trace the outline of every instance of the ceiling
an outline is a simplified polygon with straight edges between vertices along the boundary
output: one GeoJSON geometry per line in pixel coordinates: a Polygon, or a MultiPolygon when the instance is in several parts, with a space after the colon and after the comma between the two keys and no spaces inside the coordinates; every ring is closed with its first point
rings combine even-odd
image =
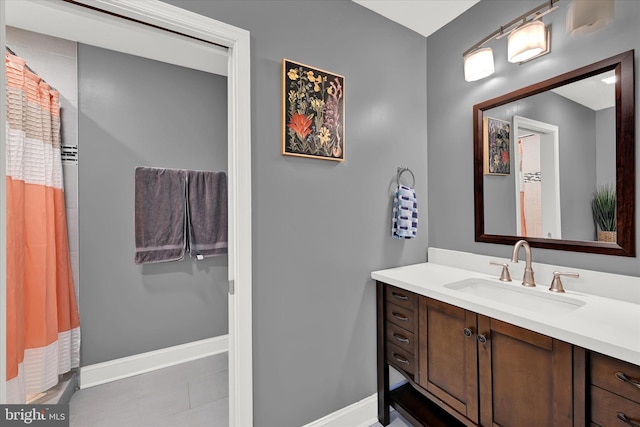
{"type": "MultiPolygon", "coordinates": [[[[481,0],[352,0],[363,6],[426,37],[450,22],[475,4],[481,0]]],[[[7,14],[6,23],[10,25],[63,38],[69,38],[69,32],[73,31],[78,17],[66,10],[48,8],[46,2],[17,2],[7,2],[6,10],[7,14]],[[40,23],[35,29],[31,26],[35,23],[40,23]],[[43,19],[32,19],[38,15],[43,19]],[[45,22],[49,28],[44,28],[45,22]]],[[[135,29],[128,28],[131,24],[127,22],[101,22],[95,21],[95,25],[101,25],[105,27],[91,33],[96,37],[81,42],[112,49],[119,49],[125,52],[174,63],[171,59],[167,61],[162,52],[155,56],[135,50],[137,45],[131,40],[139,40],[143,35],[139,27],[135,29]],[[112,35],[105,40],[95,38],[102,33],[112,35]],[[118,40],[112,34],[121,34],[121,46],[116,46],[118,40]]],[[[612,88],[602,84],[598,78],[591,81],[579,82],[554,91],[559,94],[596,110],[614,105],[615,99],[612,93],[612,88]]],[[[168,39],[162,44],[175,43],[183,43],[179,46],[168,45],[165,52],[171,52],[173,58],[180,52],[191,52],[187,57],[194,58],[211,58],[198,52],[194,53],[186,48],[187,43],[168,39]]],[[[191,64],[191,68],[226,75],[226,53],[221,50],[219,63],[213,70],[211,64],[191,64]]],[[[195,46],[200,49],[210,49],[211,46],[195,46]]],[[[160,33],[151,35],[158,38],[164,35],[160,33]]]]}
{"type": "Polygon", "coordinates": [[[367,8],[426,37],[439,29],[454,19],[472,6],[481,0],[353,0],[354,2],[367,8]]]}
{"type": "MultiPolygon", "coordinates": [[[[377,13],[426,37],[430,35],[453,20],[481,0],[352,0],[352,1],[377,13]]],[[[588,107],[596,111],[615,105],[615,98],[612,86],[603,84],[601,80],[602,76],[596,76],[591,79],[587,79],[553,90],[558,94],[588,107]]]]}
{"type": "Polygon", "coordinates": [[[139,56],[226,76],[228,67],[227,49],[185,37],[178,37],[165,31],[93,11],[70,3],[53,2],[48,1],[5,1],[5,21],[6,25],[65,39],[139,56]]]}
{"type": "Polygon", "coordinates": [[[554,92],[573,101],[581,104],[597,112],[602,109],[614,107],[616,102],[615,95],[615,85],[603,82],[604,78],[613,78],[615,83],[615,72],[613,70],[575,82],[552,90],[554,92]]]}

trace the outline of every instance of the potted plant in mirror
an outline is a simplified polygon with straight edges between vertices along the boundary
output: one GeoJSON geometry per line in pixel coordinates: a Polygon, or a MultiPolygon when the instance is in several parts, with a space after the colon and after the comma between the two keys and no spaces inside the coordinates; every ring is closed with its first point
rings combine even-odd
{"type": "Polygon", "coordinates": [[[592,200],[591,204],[594,221],[597,227],[598,237],[598,241],[615,243],[617,241],[616,230],[616,224],[617,220],[616,211],[616,193],[614,185],[603,185],[597,189],[592,200]]]}

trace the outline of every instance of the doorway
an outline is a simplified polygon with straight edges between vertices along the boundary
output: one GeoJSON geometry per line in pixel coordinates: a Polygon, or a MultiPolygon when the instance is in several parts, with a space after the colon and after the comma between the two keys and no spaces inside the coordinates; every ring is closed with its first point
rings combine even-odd
{"type": "Polygon", "coordinates": [[[513,116],[514,162],[517,172],[514,176],[516,197],[516,221],[517,231],[515,235],[529,237],[561,239],[560,179],[559,160],[559,130],[557,126],[519,116],[513,116]]]}
{"type": "MultiPolygon", "coordinates": [[[[251,270],[251,227],[250,132],[250,89],[249,36],[248,32],[219,22],[160,2],[131,2],[99,1],[99,8],[108,13],[150,24],[225,47],[228,51],[226,56],[228,104],[229,243],[229,278],[231,290],[229,294],[229,383],[230,425],[252,425],[252,405],[251,270]]],[[[81,4],[90,4],[95,8],[96,2],[82,1],[75,4],[60,1],[52,2],[29,2],[49,9],[47,13],[62,12],[80,17],[90,29],[93,22],[110,20],[121,27],[122,19],[107,15],[100,11],[83,8],[81,4]]],[[[5,239],[5,193],[3,187],[0,191],[0,294],[2,300],[0,322],[0,351],[4,352],[6,328],[4,311],[5,307],[6,254],[5,239]]],[[[5,44],[5,17],[9,2],[1,2],[0,7],[0,41],[5,44]]],[[[5,365],[0,370],[0,401],[5,401],[6,394],[5,383],[6,378],[5,365]]],[[[4,117],[4,92],[0,98],[1,112],[4,117]]],[[[0,126],[0,135],[4,136],[4,121],[0,126]]],[[[5,141],[1,140],[0,149],[5,150],[5,141]]],[[[160,36],[157,29],[151,40],[160,36]]],[[[0,172],[5,173],[3,163],[0,167],[0,172]]]]}

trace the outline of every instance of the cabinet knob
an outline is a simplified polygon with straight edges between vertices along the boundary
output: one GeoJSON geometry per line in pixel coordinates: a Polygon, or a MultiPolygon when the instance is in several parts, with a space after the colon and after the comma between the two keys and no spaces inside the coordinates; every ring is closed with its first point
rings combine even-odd
{"type": "Polygon", "coordinates": [[[630,426],[635,427],[640,427],[640,425],[637,424],[632,421],[627,415],[622,412],[617,412],[616,417],[623,422],[630,426]]]}
{"type": "Polygon", "coordinates": [[[485,335],[481,334],[480,333],[477,337],[478,342],[482,343],[480,344],[485,344],[487,341],[487,339],[485,335]]]}
{"type": "Polygon", "coordinates": [[[622,372],[616,372],[615,375],[617,379],[623,382],[625,382],[635,387],[640,389],[640,382],[635,380],[628,377],[622,372]]]}
{"type": "Polygon", "coordinates": [[[474,334],[473,333],[472,329],[468,328],[464,328],[463,331],[463,332],[466,337],[470,337],[474,334]]]}

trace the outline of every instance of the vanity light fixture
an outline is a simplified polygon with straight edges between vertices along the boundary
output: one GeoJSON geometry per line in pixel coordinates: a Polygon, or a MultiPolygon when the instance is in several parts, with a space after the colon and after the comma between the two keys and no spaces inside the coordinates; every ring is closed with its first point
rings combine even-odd
{"type": "Polygon", "coordinates": [[[508,61],[512,63],[522,63],[549,52],[548,45],[547,29],[541,20],[527,22],[518,27],[511,32],[508,37],[507,52],[508,61]]]}
{"type": "Polygon", "coordinates": [[[493,50],[488,47],[484,48],[476,49],[464,56],[464,76],[466,81],[475,81],[486,77],[494,73],[494,65],[493,50]]]}
{"type": "Polygon", "coordinates": [[[614,17],[614,0],[573,0],[568,8],[566,20],[566,32],[572,36],[586,34],[601,29],[612,21],[614,17]]]}
{"type": "Polygon", "coordinates": [[[521,63],[540,56],[549,52],[550,31],[540,19],[545,15],[557,9],[556,4],[561,0],[549,0],[544,3],[504,25],[477,43],[463,54],[465,80],[471,82],[488,76],[494,73],[493,53],[492,48],[482,46],[492,40],[508,36],[508,61],[514,63],[521,63]]]}

